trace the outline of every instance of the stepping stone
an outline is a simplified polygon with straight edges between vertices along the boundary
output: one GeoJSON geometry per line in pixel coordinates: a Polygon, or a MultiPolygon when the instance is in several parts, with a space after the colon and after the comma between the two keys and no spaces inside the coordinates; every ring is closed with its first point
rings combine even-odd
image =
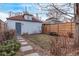
{"type": "Polygon", "coordinates": [[[18,36],[17,39],[24,39],[22,37],[18,36]]]}
{"type": "Polygon", "coordinates": [[[17,40],[21,42],[22,42],[26,41],[23,39],[21,40],[17,40]]]}
{"type": "Polygon", "coordinates": [[[39,56],[39,54],[37,53],[33,53],[26,55],[27,56],[39,56]]]}
{"type": "Polygon", "coordinates": [[[21,45],[27,45],[29,43],[25,42],[21,42],[21,45]]]}
{"type": "Polygon", "coordinates": [[[31,47],[33,46],[22,46],[20,49],[20,51],[24,52],[27,51],[34,49],[31,47]]]}

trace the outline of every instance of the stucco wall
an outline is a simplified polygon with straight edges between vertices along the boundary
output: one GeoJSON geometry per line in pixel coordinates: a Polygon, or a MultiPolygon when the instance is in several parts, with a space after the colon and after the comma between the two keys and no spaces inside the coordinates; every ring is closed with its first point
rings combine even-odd
{"type": "Polygon", "coordinates": [[[8,29],[8,30],[12,29],[16,29],[15,25],[16,26],[15,24],[16,22],[21,23],[21,34],[25,33],[32,34],[37,33],[41,33],[42,31],[42,23],[33,22],[21,21],[8,20],[6,21],[8,29]]]}

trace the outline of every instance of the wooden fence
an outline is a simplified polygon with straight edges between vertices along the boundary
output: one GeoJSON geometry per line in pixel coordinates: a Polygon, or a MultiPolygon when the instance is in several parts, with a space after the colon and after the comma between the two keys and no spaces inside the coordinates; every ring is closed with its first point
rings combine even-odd
{"type": "Polygon", "coordinates": [[[70,33],[74,33],[75,31],[75,23],[73,23],[67,22],[69,23],[65,23],[55,24],[43,24],[43,33],[55,32],[59,34],[60,35],[62,35],[69,36],[66,34],[70,33]]]}
{"type": "Polygon", "coordinates": [[[0,21],[0,32],[5,32],[3,31],[7,30],[7,26],[6,23],[5,23],[2,21],[0,21]]]}

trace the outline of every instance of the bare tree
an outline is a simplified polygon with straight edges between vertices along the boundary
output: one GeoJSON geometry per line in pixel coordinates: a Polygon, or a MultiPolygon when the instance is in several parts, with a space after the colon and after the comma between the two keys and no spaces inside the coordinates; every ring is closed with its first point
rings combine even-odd
{"type": "Polygon", "coordinates": [[[51,3],[47,3],[49,4],[38,4],[41,10],[41,11],[45,11],[49,13],[45,14],[50,17],[51,17],[51,16],[56,18],[61,19],[62,17],[71,18],[74,16],[74,9],[73,11],[74,7],[74,4],[69,3],[61,4],[51,3]]]}
{"type": "MultiPolygon", "coordinates": [[[[47,16],[52,17],[58,18],[56,19],[59,20],[63,18],[64,16],[67,20],[68,17],[68,20],[73,21],[69,18],[72,18],[74,15],[74,5],[70,3],[63,4],[59,4],[49,3],[51,4],[47,3],[49,4],[38,4],[40,7],[41,11],[46,11],[47,13],[48,11],[47,16]]],[[[60,46],[61,42],[63,42],[63,49],[66,49],[67,48],[68,49],[65,42],[67,41],[63,40],[63,41],[60,39],[62,38],[56,37],[55,41],[51,40],[50,39],[51,48],[50,46],[50,51],[51,55],[66,55],[67,51],[65,50],[65,53],[62,52],[61,45],[60,46]]],[[[59,24],[58,24],[57,28],[58,26],[57,30],[58,28],[58,30],[57,34],[59,31],[59,24]]],[[[71,23],[71,32],[72,30],[72,21],[71,23]]],[[[65,39],[66,39],[66,38],[65,37],[65,39]]]]}

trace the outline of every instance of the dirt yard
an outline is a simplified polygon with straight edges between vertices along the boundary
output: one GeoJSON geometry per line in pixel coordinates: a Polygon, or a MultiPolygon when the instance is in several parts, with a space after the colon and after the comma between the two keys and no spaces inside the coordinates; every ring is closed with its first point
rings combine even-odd
{"type": "MultiPolygon", "coordinates": [[[[25,39],[26,37],[26,39],[29,43],[30,44],[33,46],[35,51],[39,53],[40,53],[40,55],[44,56],[42,55],[46,56],[45,55],[51,56],[49,55],[64,55],[68,54],[66,55],[71,54],[72,51],[74,51],[73,47],[74,43],[74,39],[70,38],[62,37],[51,36],[46,34],[37,34],[33,35],[30,35],[26,36],[28,35],[24,36],[25,39]]],[[[74,55],[74,54],[73,53],[73,55],[74,55]]]]}

